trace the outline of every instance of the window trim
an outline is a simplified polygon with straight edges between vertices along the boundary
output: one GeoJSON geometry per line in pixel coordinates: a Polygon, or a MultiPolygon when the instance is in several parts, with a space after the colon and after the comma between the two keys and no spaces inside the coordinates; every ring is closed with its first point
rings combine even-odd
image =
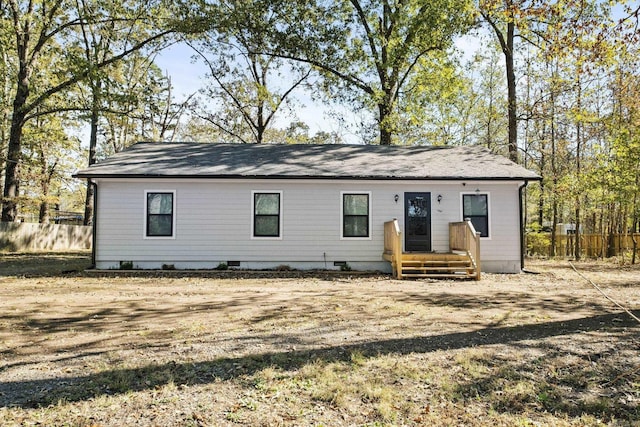
{"type": "Polygon", "coordinates": [[[176,210],[177,202],[176,190],[144,190],[144,197],[143,201],[144,205],[143,235],[143,239],[147,240],[151,240],[176,239],[176,220],[177,214],[176,210]],[[148,235],[148,220],[149,216],[148,209],[148,194],[172,194],[172,234],[165,236],[152,236],[148,235]]]}
{"type": "Polygon", "coordinates": [[[251,190],[251,217],[250,238],[253,240],[283,240],[283,203],[284,205],[283,196],[283,190],[251,190]],[[256,194],[279,194],[278,232],[278,236],[255,236],[255,221],[256,217],[255,208],[255,200],[256,194]]]}
{"type": "Polygon", "coordinates": [[[486,191],[476,191],[472,192],[462,192],[460,198],[460,208],[461,218],[463,222],[465,218],[464,211],[464,195],[470,195],[477,196],[482,195],[486,196],[487,200],[487,236],[481,236],[480,238],[484,240],[491,240],[492,235],[491,224],[491,201],[490,192],[486,191]]]}
{"type": "Polygon", "coordinates": [[[341,240],[372,240],[372,191],[340,191],[340,222],[339,231],[341,240]],[[368,195],[368,212],[367,216],[368,222],[368,236],[344,236],[344,195],[368,195]]]}

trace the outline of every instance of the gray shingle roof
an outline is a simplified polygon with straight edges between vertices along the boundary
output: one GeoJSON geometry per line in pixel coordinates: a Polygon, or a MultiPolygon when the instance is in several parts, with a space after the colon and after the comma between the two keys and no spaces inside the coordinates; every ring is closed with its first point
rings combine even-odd
{"type": "Polygon", "coordinates": [[[133,146],[83,170],[77,172],[74,176],[82,178],[126,177],[137,178],[147,177],[206,178],[336,178],[359,179],[411,179],[446,180],[457,179],[480,180],[538,180],[538,175],[484,148],[476,146],[447,147],[435,146],[326,145],[279,145],[172,143],[152,143],[144,142],[133,146]]]}

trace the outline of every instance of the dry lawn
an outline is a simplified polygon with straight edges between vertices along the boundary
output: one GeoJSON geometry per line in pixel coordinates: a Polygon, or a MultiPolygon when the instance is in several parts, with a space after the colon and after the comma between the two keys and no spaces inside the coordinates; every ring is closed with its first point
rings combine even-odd
{"type": "MultiPolygon", "coordinates": [[[[528,268],[541,274],[485,275],[482,281],[398,281],[382,276],[280,273],[277,277],[265,274],[210,273],[208,277],[170,272],[154,277],[97,276],[71,272],[87,264],[86,255],[68,254],[55,256],[0,256],[0,424],[62,426],[281,426],[393,426],[397,425],[474,426],[623,426],[640,424],[640,324],[605,299],[564,262],[531,262],[528,268]]],[[[575,265],[616,300],[633,310],[640,308],[640,269],[585,261],[575,265]]]]}

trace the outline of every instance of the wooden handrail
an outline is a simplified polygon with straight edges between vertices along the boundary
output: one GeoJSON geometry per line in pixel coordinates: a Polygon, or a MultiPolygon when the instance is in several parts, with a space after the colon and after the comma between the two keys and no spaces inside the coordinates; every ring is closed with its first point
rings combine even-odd
{"type": "Polygon", "coordinates": [[[394,269],[394,274],[398,279],[402,279],[402,234],[397,219],[393,219],[384,223],[384,250],[386,254],[392,255],[392,266],[394,269]]]}
{"type": "Polygon", "coordinates": [[[450,235],[449,243],[450,245],[450,250],[464,251],[472,258],[476,268],[476,280],[480,280],[481,276],[480,242],[480,234],[482,233],[476,231],[471,221],[467,219],[465,221],[449,223],[450,235]]]}

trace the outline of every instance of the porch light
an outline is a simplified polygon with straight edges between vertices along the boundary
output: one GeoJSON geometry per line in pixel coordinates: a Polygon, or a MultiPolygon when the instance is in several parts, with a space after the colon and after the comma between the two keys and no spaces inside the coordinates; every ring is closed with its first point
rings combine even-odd
{"type": "Polygon", "coordinates": [[[394,198],[395,203],[397,203],[399,199],[399,195],[397,193],[396,195],[395,193],[394,198]]]}
{"type": "Polygon", "coordinates": [[[443,198],[443,197],[440,193],[437,197],[437,202],[440,204],[443,198]]]}

